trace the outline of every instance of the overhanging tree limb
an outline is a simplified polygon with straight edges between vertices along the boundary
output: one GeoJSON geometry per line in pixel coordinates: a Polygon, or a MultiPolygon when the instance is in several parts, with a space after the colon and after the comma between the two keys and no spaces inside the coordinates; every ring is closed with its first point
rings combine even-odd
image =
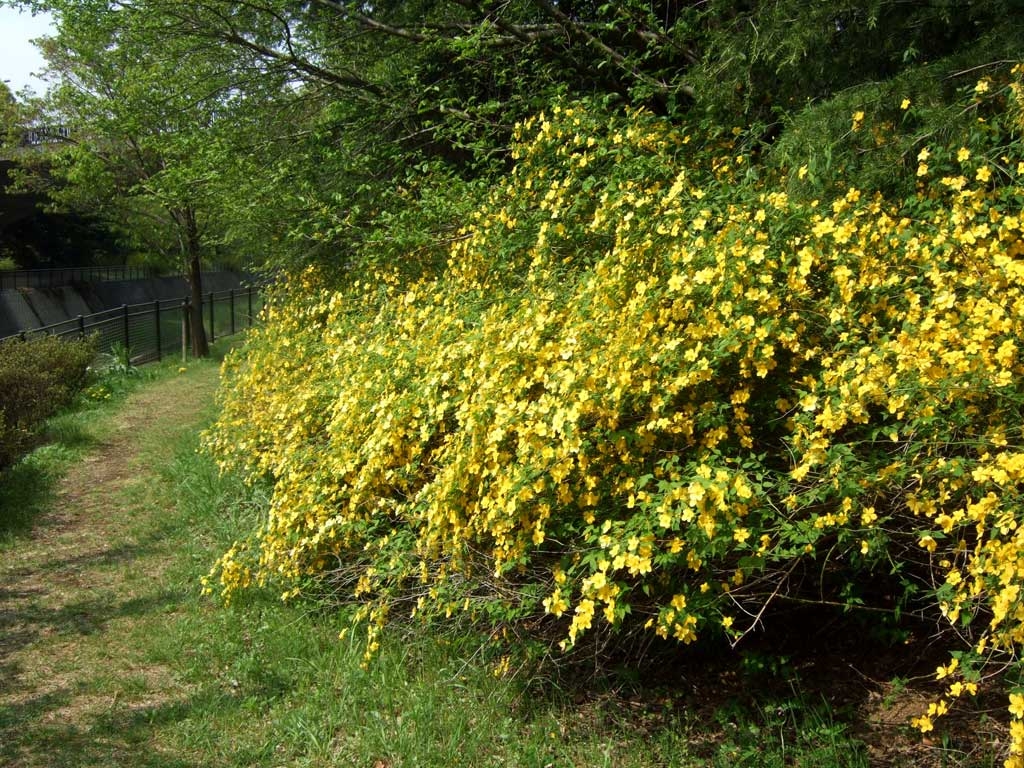
{"type": "Polygon", "coordinates": [[[658,93],[665,93],[669,92],[669,87],[665,82],[654,79],[631,64],[624,55],[613,49],[589,31],[586,27],[572,20],[559,8],[548,0],[533,0],[533,2],[558,21],[580,35],[589,44],[604,54],[621,69],[627,72],[634,80],[644,83],[658,93]]]}

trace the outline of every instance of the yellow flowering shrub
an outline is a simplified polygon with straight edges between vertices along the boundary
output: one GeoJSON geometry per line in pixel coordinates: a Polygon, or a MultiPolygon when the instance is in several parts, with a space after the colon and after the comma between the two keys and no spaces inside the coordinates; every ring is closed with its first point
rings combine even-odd
{"type": "MultiPolygon", "coordinates": [[[[205,441],[224,466],[271,479],[274,494],[264,526],[223,556],[206,583],[226,596],[254,581],[281,583],[288,596],[312,584],[348,594],[369,626],[368,653],[395,610],[431,618],[465,612],[494,621],[556,627],[566,649],[602,623],[689,642],[704,634],[737,639],[760,623],[775,600],[891,601],[882,607],[927,606],[949,629],[951,663],[938,671],[946,694],[916,722],[924,731],[961,695],[974,693],[984,670],[1013,659],[1024,638],[1024,439],[1022,435],[1024,307],[1024,197],[1019,70],[987,83],[992,102],[969,145],[923,142],[906,164],[920,179],[915,197],[893,201],[853,187],[829,202],[792,200],[724,136],[692,132],[643,113],[612,115],[589,104],[564,105],[519,127],[514,168],[461,230],[442,273],[410,284],[383,270],[338,289],[311,268],[284,285],[246,349],[227,360],[222,416],[205,441]],[[870,586],[896,570],[904,594],[882,599],[870,586]]],[[[1011,766],[1024,756],[1024,693],[1013,689],[1011,766]]]]}

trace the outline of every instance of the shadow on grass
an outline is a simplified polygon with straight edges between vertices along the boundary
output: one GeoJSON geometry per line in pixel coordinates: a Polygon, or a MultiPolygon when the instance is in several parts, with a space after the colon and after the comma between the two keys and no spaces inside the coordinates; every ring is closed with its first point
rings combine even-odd
{"type": "Polygon", "coordinates": [[[136,684],[132,678],[109,677],[112,670],[100,665],[64,680],[58,668],[50,679],[39,679],[38,670],[25,670],[23,664],[10,661],[15,651],[54,636],[81,637],[101,634],[109,622],[126,618],[145,622],[176,608],[188,599],[180,592],[168,591],[118,602],[102,595],[52,608],[39,605],[40,592],[25,589],[0,591],[0,595],[8,604],[0,615],[0,686],[6,703],[0,707],[0,764],[30,768],[58,768],[72,766],[138,766],[142,768],[181,768],[204,765],[202,761],[152,749],[155,731],[191,719],[196,711],[210,709],[209,694],[193,692],[189,699],[182,699],[182,691],[166,690],[161,686],[132,690],[136,684]],[[22,603],[10,611],[11,599],[22,603]]]}
{"type": "MultiPolygon", "coordinates": [[[[90,568],[111,566],[131,563],[166,550],[169,538],[188,528],[186,523],[172,517],[161,521],[129,541],[115,545],[109,545],[61,557],[52,557],[40,562],[33,562],[22,567],[8,567],[4,573],[8,583],[39,574],[64,574],[90,568]]],[[[8,597],[4,586],[0,584],[0,603],[8,597]]],[[[26,533],[38,519],[34,517],[26,521],[26,533]]],[[[4,535],[0,533],[0,543],[4,535]]]]}
{"type": "Polygon", "coordinates": [[[0,543],[27,533],[37,518],[49,507],[56,495],[56,487],[59,475],[54,464],[45,454],[54,452],[43,448],[0,473],[0,543]]]}
{"type": "MultiPolygon", "coordinates": [[[[141,768],[176,768],[230,765],[272,765],[278,741],[238,735],[233,724],[244,734],[251,720],[283,698],[295,698],[309,686],[308,675],[283,673],[267,668],[257,649],[245,650],[249,637],[226,639],[229,650],[238,651],[229,658],[219,658],[218,672],[204,668],[211,660],[200,654],[203,684],[168,686],[157,678],[151,686],[145,677],[124,677],[98,666],[64,681],[58,672],[51,680],[25,683],[19,691],[18,679],[26,670],[0,659],[0,687],[9,705],[0,706],[0,765],[27,768],[63,768],[91,766],[129,766],[141,768]],[[183,744],[174,736],[165,741],[164,733],[185,735],[183,744]]],[[[126,601],[103,611],[100,599],[73,604],[57,611],[37,611],[26,617],[42,628],[55,627],[60,633],[89,635],[98,631],[102,623],[120,616],[136,616],[145,624],[172,607],[188,603],[176,594],[164,593],[152,597],[126,601]]],[[[172,667],[181,665],[188,646],[168,661],[172,667]]],[[[7,630],[0,626],[0,643],[7,630]]],[[[203,648],[201,629],[196,639],[203,648]]],[[[215,643],[218,647],[226,640],[220,636],[215,643]]]]}
{"type": "Polygon", "coordinates": [[[225,755],[230,765],[270,765],[274,755],[273,745],[234,745],[231,733],[208,732],[206,744],[184,754],[154,748],[154,733],[164,729],[179,727],[193,719],[197,712],[220,711],[230,718],[246,719],[252,717],[251,706],[242,699],[225,712],[225,697],[208,691],[192,694],[188,698],[138,706],[111,696],[87,717],[73,723],[60,717],[61,712],[75,707],[80,691],[61,688],[25,702],[19,706],[0,709],[0,764],[28,768],[83,768],[87,766],[130,766],[134,768],[199,768],[224,764],[225,755]]]}
{"type": "Polygon", "coordinates": [[[74,724],[61,717],[60,713],[74,707],[80,691],[62,687],[16,705],[0,708],[0,763],[23,768],[65,768],[91,766],[131,766],[139,768],[197,768],[204,764],[151,749],[152,730],[156,727],[178,723],[188,718],[191,707],[187,703],[173,702],[151,706],[135,707],[118,703],[115,696],[107,707],[86,723],[74,724]]]}
{"type": "Polygon", "coordinates": [[[108,389],[108,401],[103,403],[91,399],[83,392],[72,403],[37,427],[27,444],[26,453],[12,465],[0,470],[0,545],[29,532],[41,514],[52,505],[58,480],[76,460],[80,460],[84,453],[102,442],[91,425],[103,409],[122,401],[142,384],[153,379],[152,375],[129,377],[114,375],[100,378],[93,383],[108,389]]]}
{"type": "MultiPolygon", "coordinates": [[[[293,691],[294,681],[265,670],[254,660],[254,671],[244,679],[246,696],[238,696],[238,688],[216,684],[197,687],[168,684],[167,672],[177,667],[195,636],[178,637],[179,612],[195,610],[195,578],[192,574],[169,582],[148,569],[151,562],[158,567],[173,549],[177,561],[190,552],[193,520],[163,504],[167,489],[159,482],[119,489],[108,501],[102,498],[89,513],[108,515],[132,509],[148,514],[126,514],[106,538],[85,539],[79,548],[37,547],[22,559],[17,556],[27,534],[62,524],[58,483],[69,467],[100,440],[91,435],[94,415],[78,413],[52,419],[40,437],[48,443],[0,475],[0,548],[7,544],[10,554],[0,595],[0,764],[26,768],[113,765],[171,768],[225,764],[223,756],[236,750],[234,733],[218,732],[219,723],[250,720],[254,705],[293,691]],[[196,723],[201,730],[200,740],[222,754],[220,760],[197,745],[186,745],[184,751],[160,749],[162,731],[192,732],[196,723]],[[147,665],[150,639],[155,643],[167,633],[176,638],[168,644],[166,659],[147,665]],[[118,594],[126,583],[143,593],[118,594]],[[119,571],[126,566],[129,583],[119,571]]],[[[255,759],[230,764],[266,764],[273,756],[262,742],[249,747],[255,759]]],[[[202,638],[205,621],[198,622],[197,634],[202,638]]],[[[178,567],[196,567],[188,559],[178,567]]]]}
{"type": "Polygon", "coordinates": [[[41,514],[53,505],[58,482],[71,464],[79,458],[85,450],[98,444],[98,440],[87,426],[85,412],[68,411],[54,416],[46,422],[32,440],[29,452],[12,465],[0,470],[0,544],[29,532],[41,514]]]}
{"type": "Polygon", "coordinates": [[[0,589],[0,599],[4,599],[4,611],[0,616],[0,664],[13,653],[43,636],[84,636],[102,632],[108,623],[119,618],[140,617],[152,612],[165,612],[180,604],[185,596],[181,593],[168,591],[124,601],[119,603],[103,595],[54,607],[40,605],[38,598],[43,596],[30,590],[20,590],[14,601],[0,589]]]}

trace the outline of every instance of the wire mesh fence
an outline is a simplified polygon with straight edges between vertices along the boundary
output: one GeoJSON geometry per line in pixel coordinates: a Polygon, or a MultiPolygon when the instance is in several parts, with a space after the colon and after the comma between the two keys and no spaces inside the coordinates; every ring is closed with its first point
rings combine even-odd
{"type": "MultiPolygon", "coordinates": [[[[61,337],[97,337],[97,352],[109,354],[117,350],[127,350],[127,355],[134,365],[161,360],[165,356],[188,354],[190,339],[189,316],[190,300],[186,298],[154,301],[115,308],[16,334],[23,339],[38,335],[53,335],[61,337]]],[[[235,334],[251,326],[263,307],[263,295],[259,288],[251,287],[204,294],[202,306],[203,325],[209,340],[235,334]]]]}
{"type": "Polygon", "coordinates": [[[55,287],[77,282],[101,282],[142,279],[153,277],[155,272],[151,269],[144,267],[118,266],[107,267],[77,267],[25,270],[0,270],[0,290],[27,287],[55,287]]]}

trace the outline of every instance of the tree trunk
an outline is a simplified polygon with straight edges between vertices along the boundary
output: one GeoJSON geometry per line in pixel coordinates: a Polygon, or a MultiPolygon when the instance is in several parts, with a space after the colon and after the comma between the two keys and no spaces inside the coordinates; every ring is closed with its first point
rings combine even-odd
{"type": "Polygon", "coordinates": [[[186,243],[187,277],[191,297],[189,318],[191,333],[191,344],[193,356],[199,358],[209,356],[209,347],[203,321],[203,307],[202,278],[200,254],[200,240],[194,214],[191,210],[185,213],[187,233],[186,243]]]}

